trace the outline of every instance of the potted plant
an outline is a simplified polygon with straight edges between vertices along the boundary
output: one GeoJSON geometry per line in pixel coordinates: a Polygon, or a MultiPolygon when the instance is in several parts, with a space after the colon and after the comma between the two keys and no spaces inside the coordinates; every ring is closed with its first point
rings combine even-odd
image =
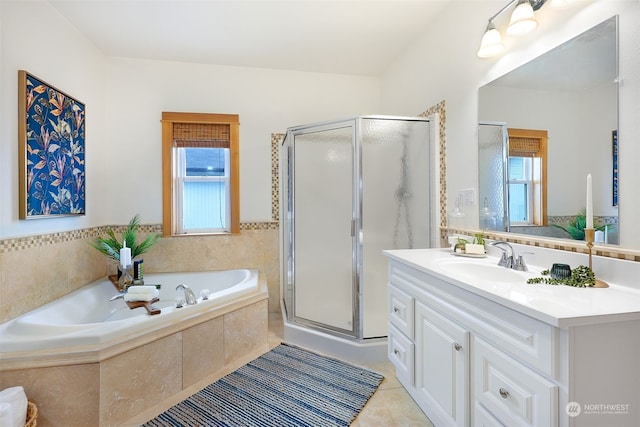
{"type": "MultiPolygon", "coordinates": [[[[576,216],[573,220],[568,222],[566,228],[560,225],[554,224],[550,224],[555,227],[563,230],[570,235],[573,239],[578,240],[583,240],[585,239],[586,215],[584,208],[576,216]]],[[[605,228],[605,224],[597,227],[593,227],[597,230],[603,231],[605,228]]],[[[609,225],[610,227],[613,225],[609,225]]]]}
{"type": "Polygon", "coordinates": [[[123,246],[123,242],[126,242],[126,246],[131,249],[131,258],[134,259],[138,256],[146,252],[157,243],[161,236],[159,233],[152,233],[146,236],[139,244],[137,240],[137,235],[140,225],[140,218],[137,213],[129,222],[127,227],[123,232],[121,237],[117,238],[112,228],[107,231],[108,237],[97,237],[95,241],[88,243],[93,247],[105,255],[115,260],[119,261],[120,257],[120,250],[123,246]]]}

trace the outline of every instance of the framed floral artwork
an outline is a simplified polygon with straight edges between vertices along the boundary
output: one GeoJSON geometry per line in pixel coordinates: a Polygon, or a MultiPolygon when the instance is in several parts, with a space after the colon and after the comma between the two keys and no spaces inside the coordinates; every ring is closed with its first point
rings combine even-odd
{"type": "Polygon", "coordinates": [[[62,91],[21,69],[19,75],[19,198],[19,218],[24,219],[45,218],[85,214],[86,187],[85,182],[85,105],[62,91]]]}

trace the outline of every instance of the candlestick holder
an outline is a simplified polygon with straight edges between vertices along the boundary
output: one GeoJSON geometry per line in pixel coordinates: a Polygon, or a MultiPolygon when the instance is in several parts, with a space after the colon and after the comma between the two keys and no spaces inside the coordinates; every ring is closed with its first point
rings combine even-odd
{"type": "MultiPolygon", "coordinates": [[[[595,229],[591,228],[585,228],[585,238],[589,252],[589,261],[588,265],[589,269],[593,272],[592,261],[592,249],[594,245],[595,229]]],[[[610,286],[607,283],[601,280],[596,278],[594,287],[599,288],[606,288],[610,286]]]]}

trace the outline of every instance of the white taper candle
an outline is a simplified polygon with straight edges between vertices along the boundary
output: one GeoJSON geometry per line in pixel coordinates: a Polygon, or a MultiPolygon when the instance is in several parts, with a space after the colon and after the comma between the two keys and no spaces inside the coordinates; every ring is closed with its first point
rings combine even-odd
{"type": "Polygon", "coordinates": [[[587,174],[587,181],[586,204],[586,226],[585,228],[589,229],[593,229],[593,212],[592,189],[592,178],[591,174],[587,174]]]}
{"type": "Polygon", "coordinates": [[[123,241],[123,246],[120,250],[120,264],[122,267],[126,267],[131,265],[131,249],[126,246],[126,241],[127,240],[123,241]]]}

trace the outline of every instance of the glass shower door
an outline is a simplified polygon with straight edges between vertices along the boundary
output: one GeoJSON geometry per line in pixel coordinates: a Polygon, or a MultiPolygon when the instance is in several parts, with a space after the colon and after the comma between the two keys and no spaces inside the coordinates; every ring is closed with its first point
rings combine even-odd
{"type": "Polygon", "coordinates": [[[361,213],[361,263],[360,284],[362,296],[362,338],[371,338],[387,336],[387,262],[382,250],[426,248],[430,247],[430,212],[429,208],[430,192],[430,126],[428,121],[406,120],[387,118],[363,118],[361,122],[361,181],[362,200],[361,213]]]}
{"type": "Polygon", "coordinates": [[[479,124],[478,133],[479,196],[479,221],[481,229],[501,231],[509,231],[508,197],[507,174],[508,140],[507,128],[505,123],[483,122],[479,124]]]}
{"type": "Polygon", "coordinates": [[[289,179],[293,188],[293,255],[294,259],[293,284],[293,314],[296,320],[325,327],[351,336],[355,335],[356,330],[354,279],[353,223],[354,195],[353,187],[354,127],[352,121],[331,128],[306,130],[293,134],[293,173],[289,179]]]}

